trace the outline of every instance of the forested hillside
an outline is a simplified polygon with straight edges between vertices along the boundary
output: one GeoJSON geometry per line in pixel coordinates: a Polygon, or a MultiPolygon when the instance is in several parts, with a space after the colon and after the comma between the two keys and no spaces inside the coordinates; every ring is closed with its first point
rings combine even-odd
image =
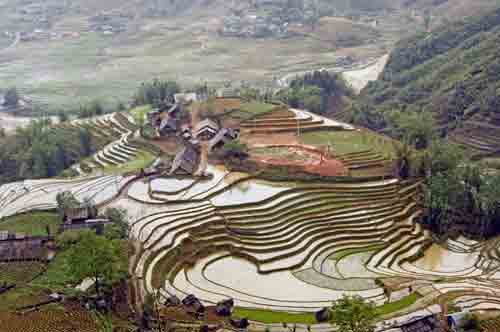
{"type": "Polygon", "coordinates": [[[395,127],[393,120],[401,114],[406,114],[426,112],[431,114],[441,134],[466,147],[475,154],[491,154],[500,150],[500,56],[500,8],[488,15],[445,26],[430,33],[424,33],[398,43],[391,55],[387,65],[379,80],[368,85],[362,94],[362,101],[354,111],[353,117],[358,122],[379,130],[395,127]]]}

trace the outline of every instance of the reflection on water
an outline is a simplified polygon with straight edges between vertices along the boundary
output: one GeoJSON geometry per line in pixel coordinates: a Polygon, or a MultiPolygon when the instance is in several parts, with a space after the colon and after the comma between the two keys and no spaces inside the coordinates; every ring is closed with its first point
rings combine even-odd
{"type": "Polygon", "coordinates": [[[433,244],[430,248],[426,250],[425,255],[414,263],[415,266],[422,269],[438,272],[451,272],[464,270],[474,265],[478,257],[478,252],[468,253],[459,253],[451,251],[437,244],[433,244]]]}

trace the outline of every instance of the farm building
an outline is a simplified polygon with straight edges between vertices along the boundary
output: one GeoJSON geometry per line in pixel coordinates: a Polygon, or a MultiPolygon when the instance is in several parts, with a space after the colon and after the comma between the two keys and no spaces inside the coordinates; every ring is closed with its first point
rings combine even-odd
{"type": "Polygon", "coordinates": [[[192,146],[186,146],[177,154],[172,164],[172,167],[170,171],[170,175],[192,175],[196,172],[198,165],[199,158],[199,154],[197,150],[192,146]]]}
{"type": "Polygon", "coordinates": [[[162,119],[158,129],[159,136],[165,136],[173,134],[175,134],[177,130],[177,122],[175,118],[169,116],[169,117],[162,119]]]}
{"type": "Polygon", "coordinates": [[[239,136],[239,130],[235,129],[227,128],[222,128],[209,142],[209,150],[211,151],[217,148],[219,148],[233,140],[237,139],[239,136]]]}
{"type": "Polygon", "coordinates": [[[0,231],[0,261],[4,262],[17,261],[41,261],[43,262],[52,260],[54,256],[53,240],[49,237],[27,237],[19,233],[13,233],[5,231],[0,231]]]}
{"type": "Polygon", "coordinates": [[[95,219],[97,216],[97,209],[92,206],[84,206],[86,207],[66,208],[63,213],[63,221],[68,224],[77,223],[83,222],[89,219],[95,219]]]}
{"type": "Polygon", "coordinates": [[[199,139],[204,140],[209,140],[216,136],[219,130],[219,126],[213,121],[209,119],[204,119],[206,120],[201,121],[195,126],[194,131],[194,136],[199,139]]]}
{"type": "Polygon", "coordinates": [[[89,206],[87,207],[69,208],[64,211],[63,223],[59,226],[59,234],[67,230],[82,229],[95,229],[97,234],[101,234],[103,231],[104,224],[111,222],[107,219],[102,218],[98,218],[97,208],[93,206],[89,206]]]}
{"type": "Polygon", "coordinates": [[[396,329],[392,329],[391,332],[444,332],[445,330],[444,325],[439,318],[435,315],[431,315],[423,317],[419,317],[410,320],[400,325],[396,329]]]}

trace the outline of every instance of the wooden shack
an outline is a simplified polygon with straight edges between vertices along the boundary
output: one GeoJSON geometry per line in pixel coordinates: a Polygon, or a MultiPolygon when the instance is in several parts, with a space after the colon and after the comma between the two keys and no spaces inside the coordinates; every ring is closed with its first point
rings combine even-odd
{"type": "Polygon", "coordinates": [[[218,124],[213,121],[209,119],[206,119],[201,121],[195,126],[194,131],[194,135],[197,139],[204,140],[209,140],[216,136],[219,130],[219,128],[218,124]]]}
{"type": "Polygon", "coordinates": [[[21,233],[13,233],[5,231],[0,231],[0,262],[25,261],[35,261],[46,262],[51,260],[54,256],[54,243],[52,238],[48,236],[44,237],[40,236],[36,237],[28,237],[21,233]]]}
{"type": "Polygon", "coordinates": [[[176,156],[174,160],[169,174],[172,175],[193,175],[196,171],[198,167],[199,159],[199,153],[192,145],[188,145],[181,150],[176,156]]]}

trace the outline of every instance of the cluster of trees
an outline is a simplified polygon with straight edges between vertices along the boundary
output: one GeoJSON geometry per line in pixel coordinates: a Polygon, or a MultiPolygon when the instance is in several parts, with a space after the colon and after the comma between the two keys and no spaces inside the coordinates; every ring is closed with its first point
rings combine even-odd
{"type": "MultiPolygon", "coordinates": [[[[81,230],[63,233],[57,237],[57,244],[60,250],[64,252],[65,265],[69,276],[77,282],[89,277],[95,280],[95,289],[98,296],[101,295],[102,286],[111,286],[122,278],[126,277],[128,261],[127,254],[127,238],[129,229],[127,221],[127,216],[124,210],[113,208],[108,208],[104,214],[112,223],[106,225],[104,236],[98,236],[94,230],[81,230]]],[[[91,200],[86,200],[80,203],[70,191],[57,194],[57,202],[58,210],[62,213],[65,209],[88,205],[89,208],[93,208],[91,200]]]]}
{"type": "Polygon", "coordinates": [[[497,55],[500,51],[498,40],[500,33],[500,9],[482,17],[441,27],[429,35],[424,33],[402,41],[397,44],[380,79],[369,84],[362,94],[360,104],[353,108],[352,117],[356,123],[377,130],[382,129],[391,124],[389,112],[396,110],[403,112],[418,112],[422,110],[433,114],[440,124],[444,135],[472,118],[476,121],[488,118],[500,109],[500,59],[497,55]]]}
{"type": "Polygon", "coordinates": [[[331,100],[337,100],[345,96],[351,96],[352,92],[348,87],[340,74],[324,71],[314,71],[292,81],[289,88],[281,90],[278,94],[278,98],[292,107],[300,108],[304,108],[314,113],[323,114],[328,111],[331,100]]]}
{"type": "MultiPolygon", "coordinates": [[[[480,167],[476,164],[469,163],[457,153],[448,153],[448,157],[442,157],[436,161],[432,161],[424,187],[424,203],[426,210],[424,220],[437,235],[445,237],[459,233],[463,233],[469,236],[481,239],[489,238],[500,234],[500,228],[496,222],[500,217],[500,174],[483,174],[480,167]]],[[[446,150],[442,146],[439,151],[446,150]]]]}
{"type": "Polygon", "coordinates": [[[14,134],[8,136],[0,137],[0,182],[9,182],[21,179],[30,178],[39,178],[56,176],[71,165],[81,159],[90,155],[95,152],[96,144],[88,130],[82,129],[65,129],[51,126],[51,121],[47,119],[32,122],[27,128],[18,128],[14,134]]]}
{"type": "Polygon", "coordinates": [[[146,105],[150,104],[150,105],[157,107],[165,103],[174,102],[174,94],[180,92],[180,87],[178,83],[174,81],[167,81],[155,79],[151,82],[146,82],[142,83],[135,95],[133,99],[133,103],[135,106],[146,105]]]}
{"type": "Polygon", "coordinates": [[[500,175],[484,173],[481,169],[481,165],[468,160],[462,149],[457,146],[431,136],[427,136],[418,131],[413,131],[419,128],[418,122],[403,134],[403,143],[395,144],[396,156],[396,164],[400,177],[404,178],[413,177],[424,177],[424,193],[423,204],[425,208],[425,213],[422,221],[430,227],[436,235],[444,238],[461,233],[471,237],[484,239],[500,234],[500,227],[494,222],[500,218],[500,175]]]}

